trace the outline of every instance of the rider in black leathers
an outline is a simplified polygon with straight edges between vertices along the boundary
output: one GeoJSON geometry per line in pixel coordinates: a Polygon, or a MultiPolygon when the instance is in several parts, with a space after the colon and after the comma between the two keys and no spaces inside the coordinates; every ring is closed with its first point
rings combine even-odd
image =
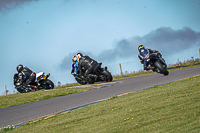
{"type": "Polygon", "coordinates": [[[76,55],[78,59],[79,60],[78,67],[79,74],[84,76],[85,77],[87,82],[90,82],[93,77],[95,81],[97,80],[98,76],[94,74],[93,75],[93,70],[95,66],[96,64],[97,66],[97,61],[96,61],[92,59],[88,56],[83,56],[82,53],[79,53],[76,55]],[[83,73],[82,69],[84,69],[85,73],[83,73]]]}
{"type": "Polygon", "coordinates": [[[20,76],[21,82],[20,84],[24,83],[25,87],[30,88],[35,88],[37,87],[31,84],[35,81],[36,77],[36,73],[31,70],[27,67],[23,67],[23,65],[18,65],[17,68],[19,78],[20,76]]]}
{"type": "MultiPolygon", "coordinates": [[[[138,57],[140,60],[141,64],[144,64],[144,70],[150,70],[150,67],[148,67],[149,63],[145,61],[145,58],[139,54],[141,54],[141,51],[142,53],[145,48],[145,47],[142,45],[141,45],[138,47],[139,55],[138,53],[138,57]]],[[[150,52],[148,53],[157,53],[158,56],[162,57],[162,54],[160,53],[156,50],[148,49],[146,48],[146,49],[150,52]]]]}

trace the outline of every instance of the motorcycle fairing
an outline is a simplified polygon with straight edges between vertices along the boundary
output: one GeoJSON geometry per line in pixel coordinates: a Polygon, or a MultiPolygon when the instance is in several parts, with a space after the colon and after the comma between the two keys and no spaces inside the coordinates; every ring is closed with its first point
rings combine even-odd
{"type": "Polygon", "coordinates": [[[95,74],[97,70],[101,67],[102,63],[98,63],[94,66],[93,71],[95,74]]]}
{"type": "Polygon", "coordinates": [[[40,73],[36,73],[36,78],[41,76],[41,74],[42,76],[44,72],[38,72],[40,73]]]}
{"type": "Polygon", "coordinates": [[[38,72],[40,73],[36,73],[36,81],[41,78],[46,79],[46,75],[45,77],[44,72],[38,72]]]}

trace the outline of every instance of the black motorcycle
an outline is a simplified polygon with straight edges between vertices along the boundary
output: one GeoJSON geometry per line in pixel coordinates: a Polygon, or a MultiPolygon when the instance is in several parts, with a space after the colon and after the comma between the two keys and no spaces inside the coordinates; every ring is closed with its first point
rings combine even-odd
{"type": "MultiPolygon", "coordinates": [[[[74,75],[76,81],[81,84],[83,85],[89,83],[89,84],[93,84],[94,82],[98,82],[103,81],[110,82],[114,79],[113,78],[111,74],[107,69],[107,67],[103,68],[101,67],[102,63],[97,63],[93,69],[93,74],[97,75],[98,77],[96,81],[95,80],[94,78],[86,79],[87,78],[83,76],[78,74],[74,75]]],[[[84,69],[82,69],[83,74],[84,73],[84,69]]]]}
{"type": "Polygon", "coordinates": [[[36,78],[35,82],[30,85],[32,86],[36,86],[36,88],[34,87],[26,87],[24,83],[25,83],[26,79],[25,79],[19,75],[17,74],[14,75],[14,83],[15,87],[19,93],[24,93],[28,92],[35,91],[43,89],[49,90],[47,89],[53,89],[54,87],[54,83],[50,80],[47,78],[50,76],[49,72],[46,76],[44,72],[39,72],[41,73],[36,73],[36,78]]]}
{"type": "Polygon", "coordinates": [[[151,67],[150,67],[152,70],[158,72],[156,73],[160,73],[164,75],[165,76],[169,74],[169,72],[167,70],[167,64],[166,64],[164,59],[162,58],[161,57],[158,53],[149,53],[149,51],[145,49],[143,50],[145,51],[140,54],[145,58],[145,62],[149,64],[150,64],[151,67]]]}

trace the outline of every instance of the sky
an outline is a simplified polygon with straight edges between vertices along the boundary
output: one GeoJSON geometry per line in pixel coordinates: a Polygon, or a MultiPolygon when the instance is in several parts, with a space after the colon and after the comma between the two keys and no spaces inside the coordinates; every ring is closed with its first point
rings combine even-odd
{"type": "Polygon", "coordinates": [[[200,48],[200,0],[0,0],[0,54],[1,68],[0,85],[13,84],[13,76],[16,72],[17,65],[22,64],[30,68],[35,72],[43,71],[49,73],[53,76],[64,74],[70,74],[72,61],[72,56],[79,52],[83,52],[83,55],[88,55],[99,62],[110,65],[116,63],[125,62],[138,59],[137,55],[138,53],[137,49],[139,45],[143,44],[144,46],[152,49],[156,49],[163,53],[174,53],[193,48],[200,48]]]}

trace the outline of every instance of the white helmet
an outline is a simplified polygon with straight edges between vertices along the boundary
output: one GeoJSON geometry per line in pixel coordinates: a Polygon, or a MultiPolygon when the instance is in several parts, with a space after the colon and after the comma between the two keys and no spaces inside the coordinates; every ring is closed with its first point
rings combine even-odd
{"type": "Polygon", "coordinates": [[[77,57],[75,56],[72,57],[72,62],[74,62],[75,63],[77,59],[77,57]]]}

